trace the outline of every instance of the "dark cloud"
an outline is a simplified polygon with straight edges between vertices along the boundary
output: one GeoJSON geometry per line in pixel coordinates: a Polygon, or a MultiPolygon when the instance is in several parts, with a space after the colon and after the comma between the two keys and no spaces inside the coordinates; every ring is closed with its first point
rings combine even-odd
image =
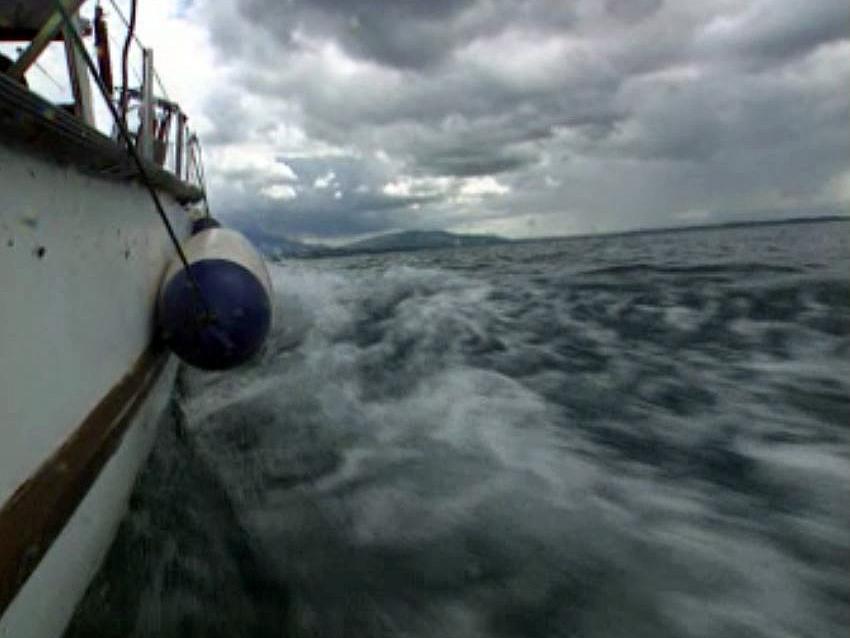
{"type": "Polygon", "coordinates": [[[209,0],[194,13],[209,26],[228,89],[210,96],[206,115],[213,125],[213,194],[227,210],[246,209],[294,234],[338,236],[420,226],[502,231],[516,234],[619,229],[731,214],[836,209],[850,190],[848,122],[850,69],[850,7],[845,0],[745,0],[739,3],[682,3],[657,0],[475,0],[455,1],[209,0]],[[296,178],[288,177],[273,157],[292,169],[296,178]]]}
{"type": "Polygon", "coordinates": [[[489,153],[487,149],[463,148],[458,148],[441,153],[417,157],[418,167],[428,172],[439,174],[446,174],[464,177],[487,175],[492,175],[514,170],[534,161],[535,157],[531,154],[498,150],[489,153]]]}
{"type": "MultiPolygon", "coordinates": [[[[406,227],[416,214],[414,209],[435,201],[435,195],[428,192],[388,195],[380,186],[393,178],[380,160],[367,161],[346,157],[294,157],[280,156],[277,161],[292,171],[293,177],[267,179],[254,185],[258,190],[273,184],[284,185],[288,193],[282,198],[271,197],[246,199],[244,192],[229,193],[233,199],[219,202],[226,218],[231,211],[246,214],[267,224],[272,228],[285,228],[287,233],[296,236],[317,236],[340,237],[376,232],[389,228],[406,227]]],[[[229,179],[246,178],[246,171],[241,168],[228,174],[229,179]]]]}
{"type": "Polygon", "coordinates": [[[610,14],[619,19],[630,23],[646,19],[658,11],[663,6],[663,0],[608,0],[605,4],[607,9],[610,14]]]}
{"type": "Polygon", "coordinates": [[[297,0],[290,2],[280,2],[273,0],[246,0],[240,4],[240,14],[257,28],[270,30],[273,36],[290,47],[298,47],[298,40],[294,33],[304,28],[316,37],[333,39],[352,55],[401,68],[420,68],[437,63],[451,50],[451,34],[445,27],[445,23],[452,20],[470,4],[470,0],[433,0],[426,2],[377,2],[366,0],[335,1],[331,0],[297,0]]]}
{"type": "Polygon", "coordinates": [[[801,55],[823,44],[848,37],[850,22],[850,4],[844,0],[821,0],[809,3],[776,2],[771,0],[757,0],[744,8],[737,16],[716,18],[707,25],[701,37],[703,43],[725,54],[732,53],[756,63],[768,63],[801,55]]]}
{"type": "MultiPolygon", "coordinates": [[[[268,32],[279,43],[291,49],[304,45],[298,35],[333,40],[354,57],[401,69],[423,69],[446,61],[457,48],[475,39],[503,31],[507,27],[547,31],[560,30],[575,23],[576,15],[572,5],[561,0],[489,0],[483,3],[472,0],[291,0],[287,2],[276,0],[240,0],[237,4],[239,15],[253,28],[268,32]]],[[[640,0],[639,4],[645,5],[652,0],[640,0]]]]}
{"type": "Polygon", "coordinates": [[[250,211],[240,211],[239,217],[248,214],[269,228],[280,229],[292,237],[322,237],[337,238],[367,234],[409,226],[404,223],[404,217],[410,217],[410,206],[418,202],[426,201],[426,198],[392,198],[374,195],[355,195],[343,202],[327,198],[308,197],[290,202],[283,206],[273,206],[266,203],[250,211]]]}

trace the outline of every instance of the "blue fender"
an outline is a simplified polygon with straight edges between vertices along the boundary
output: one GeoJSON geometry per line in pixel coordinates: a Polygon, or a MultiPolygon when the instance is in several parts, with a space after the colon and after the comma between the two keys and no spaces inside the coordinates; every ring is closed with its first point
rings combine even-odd
{"type": "Polygon", "coordinates": [[[271,282],[264,261],[244,236],[230,229],[210,227],[192,236],[183,246],[188,261],[191,279],[179,259],[170,266],[162,282],[158,302],[158,322],[164,341],[185,363],[205,370],[226,370],[245,363],[260,350],[268,335],[272,324],[271,282]]]}

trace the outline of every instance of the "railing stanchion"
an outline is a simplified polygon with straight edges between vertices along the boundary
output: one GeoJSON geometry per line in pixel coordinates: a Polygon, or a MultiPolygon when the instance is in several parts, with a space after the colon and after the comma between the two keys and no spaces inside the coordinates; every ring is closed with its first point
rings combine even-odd
{"type": "Polygon", "coordinates": [[[184,138],[186,130],[186,117],[183,112],[178,110],[177,113],[177,128],[175,154],[175,174],[179,180],[184,180],[183,172],[184,162],[183,163],[184,147],[184,138]]]}
{"type": "Polygon", "coordinates": [[[153,51],[148,48],[143,48],[143,73],[140,111],[141,121],[138,143],[142,157],[149,160],[153,159],[154,138],[153,134],[154,112],[153,87],[154,80],[153,71],[153,51]]]}

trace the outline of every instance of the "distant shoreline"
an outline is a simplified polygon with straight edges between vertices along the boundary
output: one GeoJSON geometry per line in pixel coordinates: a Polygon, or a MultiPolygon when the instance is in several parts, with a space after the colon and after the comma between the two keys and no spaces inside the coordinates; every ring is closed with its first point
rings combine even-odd
{"type": "Polygon", "coordinates": [[[759,226],[786,225],[809,223],[850,222],[850,215],[825,215],[823,216],[786,218],[787,219],[737,221],[681,226],[658,227],[618,231],[587,233],[572,235],[557,235],[531,238],[511,239],[505,240],[512,243],[525,243],[561,240],[583,239],[598,237],[612,237],[651,234],[660,234],[720,229],[742,228],[759,226]]]}
{"type": "Polygon", "coordinates": [[[347,245],[332,247],[319,244],[302,243],[283,237],[253,236],[267,256],[276,262],[282,259],[315,259],[386,253],[437,250],[559,241],[567,241],[597,238],[627,237],[631,236],[693,232],[753,227],[818,223],[850,222],[850,215],[822,215],[810,217],[796,217],[783,219],[735,221],[683,226],[660,227],[615,231],[513,239],[492,235],[457,234],[444,231],[400,231],[347,245]],[[431,239],[416,246],[415,240],[431,239]],[[369,243],[377,241],[387,241],[385,245],[369,243]]]}

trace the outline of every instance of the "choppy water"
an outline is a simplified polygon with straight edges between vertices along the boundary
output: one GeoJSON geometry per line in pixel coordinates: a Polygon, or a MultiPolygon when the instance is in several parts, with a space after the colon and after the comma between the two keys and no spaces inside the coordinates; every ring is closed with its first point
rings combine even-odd
{"type": "Polygon", "coordinates": [[[185,374],[177,407],[183,438],[166,424],[114,548],[74,622],[69,636],[631,636],[846,636],[850,613],[850,223],[836,222],[555,241],[510,246],[289,263],[273,270],[279,297],[276,331],[262,360],[234,374],[185,374]]]}

